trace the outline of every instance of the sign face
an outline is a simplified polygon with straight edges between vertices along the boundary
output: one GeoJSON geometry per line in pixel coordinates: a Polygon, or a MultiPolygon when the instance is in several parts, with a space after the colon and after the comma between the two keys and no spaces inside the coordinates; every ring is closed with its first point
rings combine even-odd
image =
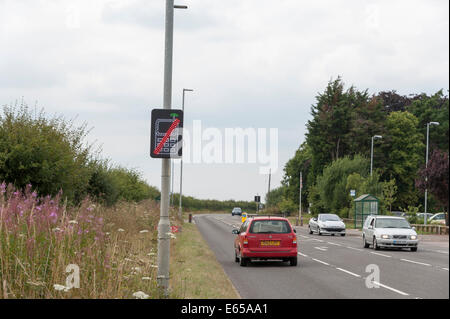
{"type": "Polygon", "coordinates": [[[247,213],[243,212],[241,218],[241,222],[244,223],[246,221],[247,217],[247,213]]]}
{"type": "Polygon", "coordinates": [[[182,138],[183,118],[183,114],[182,110],[172,109],[153,109],[151,116],[151,133],[150,156],[153,158],[180,158],[182,155],[182,138]]]}
{"type": "Polygon", "coordinates": [[[255,196],[254,201],[259,203],[260,201],[260,196],[255,196]]]}
{"type": "Polygon", "coordinates": [[[350,196],[355,197],[356,195],[356,191],[354,190],[350,190],[350,196]]]}

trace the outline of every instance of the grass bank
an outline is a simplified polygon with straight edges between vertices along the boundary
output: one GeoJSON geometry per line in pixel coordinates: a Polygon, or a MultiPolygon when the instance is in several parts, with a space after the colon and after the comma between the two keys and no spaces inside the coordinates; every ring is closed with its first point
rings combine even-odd
{"type": "Polygon", "coordinates": [[[182,232],[177,234],[177,238],[173,244],[173,253],[171,253],[171,287],[174,298],[193,299],[201,298],[204,299],[211,299],[222,298],[231,299],[240,298],[221,266],[217,261],[215,255],[210,249],[193,223],[184,223],[182,227],[182,232]]]}

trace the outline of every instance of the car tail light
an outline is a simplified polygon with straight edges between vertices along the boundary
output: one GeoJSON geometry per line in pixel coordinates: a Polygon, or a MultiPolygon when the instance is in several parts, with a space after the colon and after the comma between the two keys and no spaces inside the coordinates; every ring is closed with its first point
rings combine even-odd
{"type": "Polygon", "coordinates": [[[245,237],[243,239],[243,244],[246,248],[248,245],[248,239],[249,238],[245,237]]]}
{"type": "Polygon", "coordinates": [[[297,238],[295,235],[292,241],[293,246],[296,247],[297,245],[297,238]]]}

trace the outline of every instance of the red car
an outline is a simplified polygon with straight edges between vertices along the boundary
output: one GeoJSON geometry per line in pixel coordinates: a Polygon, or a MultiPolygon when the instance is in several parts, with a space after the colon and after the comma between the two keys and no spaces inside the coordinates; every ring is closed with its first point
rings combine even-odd
{"type": "Polygon", "coordinates": [[[291,266],[296,266],[298,254],[297,249],[297,241],[296,232],[286,218],[270,216],[258,216],[256,217],[250,217],[241,225],[240,229],[235,229],[231,232],[237,235],[234,242],[235,254],[235,261],[240,263],[241,266],[246,266],[249,261],[254,260],[259,260],[280,259],[284,261],[289,261],[291,266]]]}

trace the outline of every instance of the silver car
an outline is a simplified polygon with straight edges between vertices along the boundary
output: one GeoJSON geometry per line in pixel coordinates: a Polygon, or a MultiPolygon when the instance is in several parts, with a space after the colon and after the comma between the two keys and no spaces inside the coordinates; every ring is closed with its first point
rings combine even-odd
{"type": "Polygon", "coordinates": [[[419,242],[417,234],[414,228],[412,228],[406,219],[402,217],[372,215],[367,217],[363,226],[363,247],[368,249],[371,244],[376,251],[383,247],[398,248],[409,248],[413,251],[417,251],[418,243],[419,242]]]}
{"type": "Polygon", "coordinates": [[[312,234],[316,231],[319,235],[326,234],[330,234],[334,236],[335,234],[339,234],[344,237],[346,233],[345,224],[339,216],[332,214],[319,214],[317,218],[311,218],[309,221],[309,233],[312,234]]]}

